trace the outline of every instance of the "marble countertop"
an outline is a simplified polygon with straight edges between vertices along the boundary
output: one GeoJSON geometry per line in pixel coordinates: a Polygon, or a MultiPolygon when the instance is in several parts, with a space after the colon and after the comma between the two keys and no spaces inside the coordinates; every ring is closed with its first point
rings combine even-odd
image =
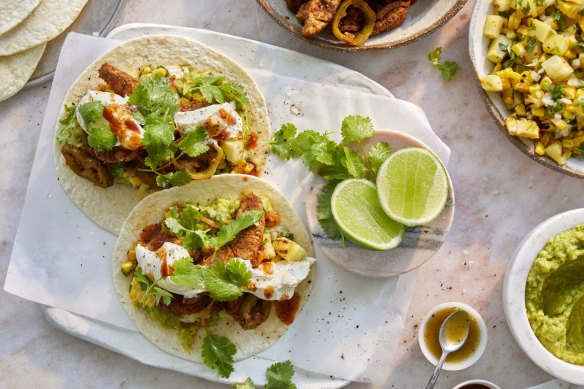
{"type": "MultiPolygon", "coordinates": [[[[470,1],[450,22],[433,34],[402,48],[357,54],[328,51],[294,38],[280,27],[252,0],[237,2],[225,0],[175,0],[163,3],[152,0],[130,0],[116,25],[134,22],[150,22],[208,29],[256,40],[302,52],[335,62],[362,73],[383,85],[397,97],[417,104],[425,111],[434,130],[451,149],[449,169],[456,193],[456,215],[448,240],[436,256],[418,270],[417,286],[405,324],[399,351],[395,357],[395,371],[384,388],[407,388],[424,387],[434,368],[426,361],[418,346],[417,327],[426,311],[437,304],[448,301],[460,301],[472,306],[482,314],[488,326],[488,343],[485,354],[477,364],[463,371],[442,373],[436,388],[450,388],[459,382],[472,378],[490,379],[504,388],[524,388],[545,382],[552,378],[531,362],[514,342],[504,317],[502,303],[502,286],[506,267],[520,241],[535,226],[550,216],[582,206],[580,195],[582,181],[552,171],[530,160],[507,141],[487,112],[474,81],[472,68],[468,55],[468,24],[474,1],[470,1]],[[438,71],[432,68],[426,59],[427,53],[439,46],[443,47],[443,58],[457,61],[462,68],[453,81],[444,81],[438,71]]],[[[225,386],[174,372],[145,366],[128,358],[75,338],[53,328],[45,319],[39,305],[0,291],[0,387],[13,388],[35,387],[58,388],[96,387],[140,388],[153,387],[180,388],[184,387],[219,388],[225,386]]],[[[0,165],[5,167],[0,176],[0,286],[4,283],[6,271],[23,203],[44,110],[51,85],[47,84],[24,90],[10,100],[0,103],[0,165]]],[[[349,389],[368,388],[367,384],[351,383],[349,389]]]]}

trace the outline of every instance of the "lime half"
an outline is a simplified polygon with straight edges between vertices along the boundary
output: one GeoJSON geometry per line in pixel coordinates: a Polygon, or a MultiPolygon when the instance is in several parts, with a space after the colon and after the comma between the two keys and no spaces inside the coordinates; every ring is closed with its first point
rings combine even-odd
{"type": "Polygon", "coordinates": [[[445,207],[449,190],[449,180],[445,169],[438,157],[427,149],[413,147],[401,149],[392,154],[380,167],[377,177],[377,190],[380,202],[383,209],[389,217],[407,226],[415,226],[427,224],[439,216],[445,207]]]}
{"type": "Polygon", "coordinates": [[[333,193],[331,203],[333,217],[341,230],[352,240],[365,247],[376,250],[386,250],[396,247],[401,241],[404,230],[404,226],[388,217],[383,210],[379,202],[376,188],[373,183],[365,179],[349,179],[338,184],[333,193]]]}

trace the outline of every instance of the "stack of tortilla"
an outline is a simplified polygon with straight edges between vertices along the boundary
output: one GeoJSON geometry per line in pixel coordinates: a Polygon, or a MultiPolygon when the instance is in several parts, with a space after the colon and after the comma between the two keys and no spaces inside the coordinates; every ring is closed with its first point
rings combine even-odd
{"type": "Polygon", "coordinates": [[[56,37],[71,25],[89,0],[0,0],[0,80],[4,81],[0,92],[0,101],[6,100],[20,90],[26,83],[36,68],[44,52],[47,42],[56,37]]]}

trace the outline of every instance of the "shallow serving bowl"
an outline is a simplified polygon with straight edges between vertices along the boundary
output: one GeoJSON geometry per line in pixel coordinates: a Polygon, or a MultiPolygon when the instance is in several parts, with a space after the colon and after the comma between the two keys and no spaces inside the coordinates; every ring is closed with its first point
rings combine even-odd
{"type": "Polygon", "coordinates": [[[541,368],[553,376],[578,385],[584,385],[584,367],[564,362],[550,353],[539,341],[532,330],[527,317],[525,299],[525,289],[528,274],[533,262],[548,240],[559,233],[584,223],[584,207],[556,215],[546,220],[533,229],[520,244],[509,267],[505,278],[503,292],[503,299],[505,315],[515,340],[531,360],[541,368]]]}
{"type": "Polygon", "coordinates": [[[505,120],[509,113],[502,101],[500,93],[485,92],[480,85],[479,77],[490,73],[494,66],[486,57],[488,46],[488,39],[483,36],[483,28],[485,21],[487,15],[493,12],[492,0],[482,0],[476,2],[471,19],[469,31],[469,53],[475,72],[475,80],[477,85],[490,113],[494,118],[503,134],[521,151],[533,160],[553,170],[567,175],[584,178],[584,156],[569,159],[566,165],[559,165],[549,158],[535,154],[534,150],[535,148],[534,143],[528,140],[524,141],[517,137],[509,135],[505,125],[505,120]]]}
{"type": "MultiPolygon", "coordinates": [[[[318,195],[326,182],[318,176],[312,174],[312,178],[308,183],[310,190],[305,202],[308,225],[312,238],[327,257],[339,266],[353,273],[368,277],[389,277],[404,274],[417,268],[426,262],[440,249],[446,238],[453,222],[455,206],[455,198],[453,186],[449,176],[448,198],[444,209],[438,217],[427,225],[414,227],[406,227],[402,241],[398,246],[390,250],[380,251],[366,249],[347,239],[330,239],[324,232],[318,221],[316,213],[318,195]]],[[[385,130],[377,130],[375,136],[366,140],[363,145],[366,151],[375,143],[382,141],[389,143],[393,151],[406,147],[419,147],[432,150],[419,139],[399,131],[385,130]]]]}
{"type": "Polygon", "coordinates": [[[287,30],[293,35],[304,40],[322,47],[349,52],[392,48],[407,44],[430,33],[451,19],[463,6],[467,0],[419,0],[410,7],[408,16],[403,24],[390,31],[371,37],[362,46],[352,47],[339,40],[330,33],[323,32],[312,38],[304,37],[300,31],[302,26],[296,19],[295,15],[287,8],[285,0],[257,0],[264,10],[281,26],[287,30]]]}

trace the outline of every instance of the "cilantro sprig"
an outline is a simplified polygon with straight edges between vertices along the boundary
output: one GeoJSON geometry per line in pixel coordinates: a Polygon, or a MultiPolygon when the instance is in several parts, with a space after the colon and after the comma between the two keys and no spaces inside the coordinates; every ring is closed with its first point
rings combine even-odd
{"type": "Polygon", "coordinates": [[[205,266],[193,264],[189,258],[184,258],[176,261],[173,264],[174,273],[170,278],[174,283],[187,286],[199,287],[208,292],[212,299],[219,301],[233,301],[240,297],[251,280],[252,274],[243,261],[239,259],[235,258],[230,259],[227,264],[218,261],[214,266],[205,266]]]}
{"type": "Polygon", "coordinates": [[[57,137],[58,142],[62,144],[66,143],[73,134],[77,126],[76,113],[76,107],[73,105],[65,105],[64,107],[65,115],[58,122],[64,126],[60,131],[57,137]]]}
{"type": "Polygon", "coordinates": [[[284,159],[301,158],[306,167],[312,172],[321,176],[326,180],[341,180],[351,178],[362,178],[374,175],[380,165],[379,161],[387,157],[383,151],[390,150],[389,145],[385,144],[380,151],[376,148],[365,153],[363,147],[363,142],[374,134],[375,130],[370,118],[357,115],[348,116],[343,120],[341,128],[342,142],[338,143],[329,138],[329,133],[321,133],[311,130],[304,131],[297,134],[297,128],[291,123],[283,124],[270,143],[272,152],[284,159]]]}
{"type": "Polygon", "coordinates": [[[453,79],[456,74],[460,68],[458,64],[454,61],[448,61],[441,62],[442,49],[443,48],[439,47],[432,51],[428,55],[428,60],[433,64],[431,65],[441,71],[443,77],[446,81],[453,79]]]}
{"type": "Polygon", "coordinates": [[[144,291],[144,295],[141,303],[142,307],[146,307],[149,299],[152,294],[154,297],[155,305],[159,305],[161,299],[165,305],[170,305],[172,298],[172,294],[156,285],[156,281],[152,282],[142,273],[140,268],[137,268],[134,274],[135,279],[139,282],[141,287],[144,291]]]}
{"type": "Polygon", "coordinates": [[[173,234],[180,237],[184,237],[183,243],[187,249],[197,249],[203,247],[211,248],[217,250],[231,241],[243,230],[258,222],[265,213],[261,210],[252,210],[241,213],[236,219],[222,225],[215,236],[207,235],[207,231],[197,227],[201,216],[200,212],[190,205],[189,207],[179,213],[174,212],[165,220],[165,224],[173,234]]]}
{"type": "Polygon", "coordinates": [[[212,74],[206,74],[195,77],[191,81],[191,93],[199,92],[207,102],[211,104],[216,103],[223,103],[226,101],[234,101],[239,108],[249,103],[244,88],[240,85],[227,82],[224,77],[215,76],[212,74]]]}
{"type": "Polygon", "coordinates": [[[345,117],[342,123],[340,132],[342,140],[339,144],[329,138],[330,133],[321,133],[311,130],[304,131],[299,133],[296,127],[290,123],[283,124],[280,129],[274,135],[270,144],[272,152],[284,159],[300,158],[309,171],[319,175],[329,183],[324,187],[318,197],[317,204],[317,218],[324,231],[330,238],[335,239],[341,238],[342,234],[333,217],[331,209],[331,198],[336,185],[342,180],[354,178],[374,178],[383,162],[388,158],[391,152],[391,146],[385,142],[378,142],[372,145],[366,153],[364,146],[364,142],[375,134],[375,129],[370,118],[354,115],[345,117]]]}
{"type": "MultiPolygon", "coordinates": [[[[267,370],[265,375],[266,379],[266,384],[263,389],[296,389],[296,385],[292,382],[292,378],[295,373],[291,361],[285,361],[272,364],[267,370]]],[[[252,389],[256,387],[250,377],[242,384],[236,384],[234,389],[252,389]]]]}
{"type": "Polygon", "coordinates": [[[236,352],[236,345],[226,337],[208,332],[203,341],[201,355],[205,364],[210,368],[216,370],[219,375],[224,378],[228,378],[234,370],[233,365],[233,357],[236,352]]]}

